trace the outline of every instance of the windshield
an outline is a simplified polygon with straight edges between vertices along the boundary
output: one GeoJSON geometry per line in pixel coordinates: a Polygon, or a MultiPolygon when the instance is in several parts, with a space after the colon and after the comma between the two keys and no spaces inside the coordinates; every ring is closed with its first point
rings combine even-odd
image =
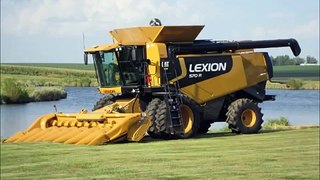
{"type": "Polygon", "coordinates": [[[102,86],[107,86],[105,87],[112,86],[117,86],[122,85],[120,78],[117,59],[114,52],[105,52],[101,53],[97,53],[94,57],[96,71],[99,83],[102,86]]]}
{"type": "Polygon", "coordinates": [[[144,66],[140,66],[142,65],[136,61],[140,61],[144,58],[142,57],[143,51],[127,47],[129,48],[124,48],[118,51],[100,52],[93,54],[94,63],[99,83],[101,87],[110,87],[128,85],[137,85],[141,84],[141,83],[144,78],[144,66]]]}

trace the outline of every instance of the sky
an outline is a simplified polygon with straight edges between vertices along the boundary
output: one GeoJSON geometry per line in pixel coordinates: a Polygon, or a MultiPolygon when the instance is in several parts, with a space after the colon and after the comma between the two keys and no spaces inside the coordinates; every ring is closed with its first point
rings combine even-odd
{"type": "MultiPolygon", "coordinates": [[[[83,63],[83,33],[85,37],[85,46],[89,47],[100,44],[113,43],[108,33],[112,29],[136,26],[148,26],[150,19],[156,17],[160,19],[163,25],[206,25],[197,39],[228,40],[253,40],[294,38],[298,40],[302,50],[300,57],[312,56],[319,60],[319,0],[216,0],[99,0],[95,1],[89,0],[1,0],[1,63],[83,63]]],[[[286,54],[293,58],[290,48],[262,49],[274,56],[286,54]]]]}

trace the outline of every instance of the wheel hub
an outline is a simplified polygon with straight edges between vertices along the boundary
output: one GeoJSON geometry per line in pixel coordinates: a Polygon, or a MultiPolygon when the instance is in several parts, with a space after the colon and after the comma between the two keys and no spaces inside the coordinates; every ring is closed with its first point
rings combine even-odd
{"type": "Polygon", "coordinates": [[[243,111],[241,116],[242,124],[247,127],[249,127],[249,128],[254,126],[256,122],[257,119],[255,111],[254,111],[251,109],[247,109],[243,111]]]}
{"type": "Polygon", "coordinates": [[[181,107],[181,111],[184,127],[184,133],[187,134],[191,132],[192,131],[193,123],[194,119],[192,110],[191,109],[191,108],[186,105],[183,104],[181,107]]]}

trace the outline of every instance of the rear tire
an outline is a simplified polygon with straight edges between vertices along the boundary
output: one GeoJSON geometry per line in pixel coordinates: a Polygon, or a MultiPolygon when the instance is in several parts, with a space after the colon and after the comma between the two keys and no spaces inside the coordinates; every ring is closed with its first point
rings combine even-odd
{"type": "Polygon", "coordinates": [[[227,119],[227,123],[229,124],[229,128],[235,133],[240,134],[240,133],[245,134],[257,133],[261,129],[263,121],[262,117],[263,115],[261,112],[261,108],[258,107],[257,103],[250,99],[244,98],[233,101],[228,108],[228,112],[226,113],[227,119]]]}

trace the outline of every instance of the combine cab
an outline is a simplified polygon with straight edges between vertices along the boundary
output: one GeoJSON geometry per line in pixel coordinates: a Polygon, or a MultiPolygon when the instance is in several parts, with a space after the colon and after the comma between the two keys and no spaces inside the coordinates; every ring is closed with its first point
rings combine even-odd
{"type": "Polygon", "coordinates": [[[274,96],[265,94],[265,83],[273,77],[272,63],[267,52],[253,52],[257,48],[282,47],[290,47],[294,55],[299,55],[301,51],[297,41],[292,39],[253,41],[223,41],[195,40],[204,26],[152,26],[116,29],[110,32],[115,43],[110,45],[100,45],[85,50],[85,63],[89,62],[87,57],[91,54],[94,64],[100,93],[107,94],[94,106],[93,113],[83,109],[79,114],[48,114],[38,119],[25,131],[19,132],[8,139],[4,142],[37,142],[42,141],[93,145],[125,140],[138,141],[142,139],[147,132],[151,137],[168,139],[175,138],[189,138],[197,134],[206,133],[213,122],[226,122],[234,133],[257,133],[261,128],[263,122],[261,110],[257,104],[267,100],[274,100],[274,96]]]}

